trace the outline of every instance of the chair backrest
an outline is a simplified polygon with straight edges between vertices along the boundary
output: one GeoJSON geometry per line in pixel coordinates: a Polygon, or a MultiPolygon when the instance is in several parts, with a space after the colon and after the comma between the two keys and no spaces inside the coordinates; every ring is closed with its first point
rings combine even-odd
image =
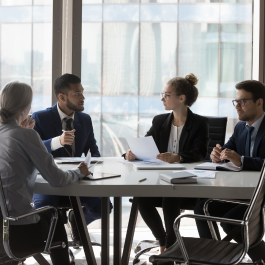
{"type": "Polygon", "coordinates": [[[220,117],[206,116],[204,117],[208,118],[209,124],[209,131],[210,143],[209,141],[207,156],[206,154],[205,160],[208,161],[210,160],[210,155],[213,149],[216,145],[216,144],[220,144],[222,146],[224,145],[226,132],[227,121],[227,117],[220,117]]]}
{"type": "Polygon", "coordinates": [[[265,178],[265,164],[264,162],[261,172],[259,180],[256,188],[251,199],[250,204],[245,213],[244,217],[244,221],[248,222],[248,232],[249,246],[252,246],[260,242],[260,241],[263,237],[264,233],[264,207],[265,199],[264,201],[265,193],[265,184],[264,186],[265,178]]]}
{"type": "Polygon", "coordinates": [[[9,215],[8,209],[7,207],[6,200],[4,192],[3,187],[1,176],[0,177],[0,205],[2,214],[2,218],[6,220],[9,215]]]}

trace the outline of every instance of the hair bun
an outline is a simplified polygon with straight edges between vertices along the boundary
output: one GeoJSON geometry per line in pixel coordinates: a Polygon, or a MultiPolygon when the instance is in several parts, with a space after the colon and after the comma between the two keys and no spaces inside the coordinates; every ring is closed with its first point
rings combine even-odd
{"type": "Polygon", "coordinates": [[[1,110],[0,108],[0,113],[1,117],[3,115],[7,120],[9,117],[9,115],[8,111],[7,111],[3,108],[1,110]]]}
{"type": "Polygon", "coordinates": [[[198,83],[199,79],[194,74],[190,73],[191,74],[188,74],[185,76],[185,80],[186,79],[194,85],[194,86],[198,83]]]}

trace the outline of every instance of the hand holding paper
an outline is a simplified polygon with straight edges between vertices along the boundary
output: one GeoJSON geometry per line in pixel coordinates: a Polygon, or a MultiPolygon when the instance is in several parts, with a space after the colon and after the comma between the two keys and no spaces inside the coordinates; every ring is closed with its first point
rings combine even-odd
{"type": "Polygon", "coordinates": [[[87,155],[85,159],[85,163],[86,163],[88,168],[89,168],[91,161],[91,153],[89,148],[87,155]]]}

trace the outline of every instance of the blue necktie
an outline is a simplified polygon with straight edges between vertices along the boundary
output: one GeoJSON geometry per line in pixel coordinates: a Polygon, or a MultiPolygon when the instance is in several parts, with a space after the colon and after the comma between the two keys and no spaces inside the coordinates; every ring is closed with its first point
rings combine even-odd
{"type": "Polygon", "coordinates": [[[251,138],[251,134],[254,129],[254,127],[246,125],[248,126],[246,126],[247,132],[247,136],[245,146],[245,156],[250,156],[250,152],[251,138]]]}

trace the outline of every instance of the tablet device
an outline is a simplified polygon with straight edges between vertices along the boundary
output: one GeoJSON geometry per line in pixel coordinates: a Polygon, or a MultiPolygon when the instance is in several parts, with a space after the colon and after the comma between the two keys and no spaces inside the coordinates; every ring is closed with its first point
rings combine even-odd
{"type": "Polygon", "coordinates": [[[89,180],[93,181],[107,179],[112,178],[121,177],[121,175],[108,173],[98,172],[95,173],[91,176],[92,175],[84,177],[82,180],[89,180]]]}

